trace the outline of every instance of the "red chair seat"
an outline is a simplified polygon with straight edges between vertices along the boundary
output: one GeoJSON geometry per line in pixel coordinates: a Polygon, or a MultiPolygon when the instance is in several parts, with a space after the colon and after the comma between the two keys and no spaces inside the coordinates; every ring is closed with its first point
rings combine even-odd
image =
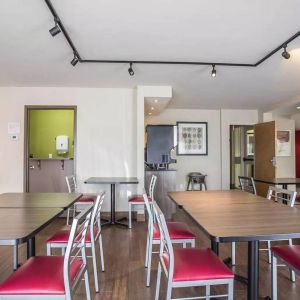
{"type": "MultiPolygon", "coordinates": [[[[173,281],[191,281],[204,280],[225,279],[229,279],[234,277],[234,275],[231,271],[220,259],[211,249],[206,248],[174,248],[174,270],[173,281]]],[[[168,269],[169,261],[169,256],[166,252],[163,256],[164,262],[168,269]]]]}
{"type": "Polygon", "coordinates": [[[295,268],[295,269],[300,271],[300,245],[282,245],[280,246],[275,246],[271,248],[271,251],[278,257],[283,260],[287,263],[295,268]]]}
{"type": "MultiPolygon", "coordinates": [[[[171,240],[182,239],[195,239],[196,237],[189,229],[187,225],[185,223],[177,222],[169,222],[168,221],[167,226],[171,240]]],[[[155,240],[159,240],[160,238],[160,233],[159,229],[158,224],[154,224],[153,233],[153,239],[155,240]]]]}
{"type": "MultiPolygon", "coordinates": [[[[64,257],[58,256],[41,256],[39,257],[33,257],[28,260],[2,284],[0,286],[0,295],[61,295],[65,294],[63,271],[64,257]]],[[[71,280],[74,281],[82,265],[82,259],[75,259],[71,266],[71,280]]]]}
{"type": "Polygon", "coordinates": [[[95,202],[96,198],[97,197],[89,196],[83,196],[79,198],[76,202],[77,204],[81,202],[85,203],[88,202],[95,202]]]}
{"type": "MultiPolygon", "coordinates": [[[[52,236],[47,240],[47,243],[62,243],[67,244],[69,238],[70,232],[70,226],[64,226],[63,228],[58,231],[52,236]]],[[[86,243],[91,243],[91,238],[90,229],[88,229],[86,236],[86,243]]],[[[98,232],[98,230],[96,226],[94,228],[94,236],[96,236],[98,232]]],[[[79,237],[78,238],[79,240],[79,237]]]]}
{"type": "MultiPolygon", "coordinates": [[[[144,200],[143,195],[136,195],[130,198],[129,199],[128,201],[131,202],[144,203],[144,200]]],[[[151,197],[148,197],[148,201],[151,202],[152,202],[152,201],[151,197]]]]}

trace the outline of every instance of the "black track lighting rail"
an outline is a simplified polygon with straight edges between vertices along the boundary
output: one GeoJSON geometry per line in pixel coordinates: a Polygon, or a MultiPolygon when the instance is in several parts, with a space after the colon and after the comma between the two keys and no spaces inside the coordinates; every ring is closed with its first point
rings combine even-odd
{"type": "Polygon", "coordinates": [[[56,21],[73,52],[75,57],[77,57],[80,63],[98,63],[121,64],[153,64],[176,65],[196,65],[213,66],[240,67],[257,67],[276,53],[280,50],[284,48],[291,42],[300,36],[300,30],[292,36],[255,63],[236,63],[216,62],[194,61],[164,61],[142,60],[118,60],[110,59],[112,60],[96,59],[84,59],[80,56],[79,52],[75,46],[74,42],[73,42],[55,9],[53,5],[50,0],[45,0],[46,3],[55,21],[56,21]]]}

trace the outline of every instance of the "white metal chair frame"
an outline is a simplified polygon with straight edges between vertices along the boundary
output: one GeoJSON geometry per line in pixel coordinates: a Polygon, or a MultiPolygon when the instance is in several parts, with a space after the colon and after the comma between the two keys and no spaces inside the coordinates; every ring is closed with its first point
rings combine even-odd
{"type": "MultiPolygon", "coordinates": [[[[253,177],[238,176],[239,181],[241,190],[252,194],[257,195],[257,193],[255,183],[253,177]]],[[[236,242],[232,242],[231,245],[231,257],[232,261],[231,263],[232,265],[236,265],[236,242]]]]}
{"type": "MultiPolygon", "coordinates": [[[[92,258],[95,287],[95,291],[99,293],[99,285],[97,267],[97,263],[96,246],[97,240],[99,243],[101,270],[103,273],[105,269],[104,264],[103,245],[102,240],[101,223],[101,219],[100,217],[102,205],[104,200],[105,192],[100,195],[98,195],[93,207],[92,215],[91,217],[90,226],[89,226],[91,242],[86,242],[85,245],[86,248],[91,248],[92,255],[86,257],[92,258]],[[94,228],[98,228],[95,236],[94,228]]],[[[51,256],[52,249],[57,248],[61,248],[63,255],[67,246],[65,243],[53,243],[47,242],[47,255],[51,256]]]]}
{"type": "MultiPolygon", "coordinates": [[[[143,196],[146,208],[148,215],[148,223],[147,242],[146,249],[145,262],[145,266],[147,269],[146,286],[148,287],[150,286],[151,272],[152,254],[156,253],[160,253],[158,252],[153,251],[153,245],[160,245],[161,240],[154,240],[153,238],[154,230],[155,216],[153,216],[153,203],[155,203],[154,199],[152,197],[152,204],[150,208],[150,205],[146,192],[144,192],[143,196]]],[[[176,244],[182,244],[184,249],[188,245],[186,244],[190,244],[193,249],[195,246],[195,238],[193,239],[175,239],[171,240],[171,243],[176,244]]]]}
{"type": "Polygon", "coordinates": [[[157,282],[155,296],[155,300],[159,299],[160,284],[162,269],[167,277],[167,285],[166,300],[171,300],[172,292],[172,288],[194,287],[199,286],[206,286],[206,295],[192,298],[172,298],[177,300],[182,299],[205,299],[207,300],[211,298],[220,297],[228,297],[229,300],[233,300],[233,278],[229,279],[198,280],[196,281],[179,281],[173,282],[174,268],[174,256],[173,247],[168,231],[166,222],[163,214],[160,209],[156,203],[154,203],[154,212],[156,216],[160,232],[161,241],[160,246],[159,259],[157,275],[157,282]],[[211,296],[210,291],[210,285],[228,285],[228,294],[216,295],[211,296]],[[162,257],[164,253],[168,253],[169,259],[169,267],[166,266],[162,257]]]}
{"type": "MultiPolygon", "coordinates": [[[[145,205],[145,203],[143,202],[132,202],[128,201],[128,228],[131,229],[132,227],[132,206],[139,205],[145,205]]],[[[156,183],[157,177],[158,176],[152,175],[149,186],[149,196],[152,200],[153,202],[154,196],[154,191],[156,183]]],[[[152,203],[151,204],[152,206],[152,203]]]]}
{"type": "MultiPolygon", "coordinates": [[[[72,209],[73,213],[72,218],[74,218],[78,209],[78,207],[87,206],[91,204],[91,202],[80,202],[80,199],[72,205],[74,206],[70,208],[68,208],[67,213],[67,225],[69,225],[70,216],[70,212],[72,209]]],[[[75,193],[77,190],[77,186],[76,179],[74,175],[70,175],[72,176],[67,176],[65,177],[69,193],[75,193]]]]}
{"type": "Polygon", "coordinates": [[[283,265],[289,268],[291,273],[293,272],[295,277],[295,273],[298,275],[296,276],[300,276],[300,270],[297,269],[293,266],[284,261],[279,257],[277,257],[277,255],[273,253],[272,254],[272,263],[271,267],[272,281],[272,295],[271,299],[273,300],[277,300],[277,267],[279,266],[283,266],[283,265]],[[283,264],[277,264],[278,260],[282,261],[283,264]]]}
{"type": "Polygon", "coordinates": [[[85,243],[86,235],[90,221],[91,217],[92,204],[87,209],[82,212],[76,217],[73,220],[70,233],[69,239],[66,247],[66,251],[64,259],[63,269],[63,273],[65,290],[65,294],[61,295],[31,295],[27,294],[23,295],[18,294],[16,295],[1,295],[0,298],[2,300],[29,300],[27,299],[36,300],[72,300],[75,292],[79,284],[84,279],[85,284],[86,296],[87,300],[91,300],[90,290],[89,283],[89,278],[87,266],[87,260],[85,248],[85,243]],[[70,276],[71,264],[77,259],[82,259],[82,264],[80,268],[74,281],[71,280],[70,276]]]}
{"type": "MultiPolygon", "coordinates": [[[[283,205],[284,200],[290,207],[294,207],[296,198],[297,192],[279,188],[271,186],[270,185],[268,191],[267,195],[267,199],[276,202],[282,202],[283,205]]],[[[263,251],[267,251],[268,253],[268,261],[269,265],[272,261],[271,248],[271,242],[270,240],[262,241],[263,242],[267,242],[267,248],[261,248],[258,250],[263,251]]],[[[295,283],[295,272],[291,270],[290,271],[290,280],[295,283]]],[[[282,239],[274,241],[288,241],[289,245],[293,245],[292,240],[292,239],[282,239]]],[[[286,266],[284,265],[276,265],[279,266],[286,266]]]]}

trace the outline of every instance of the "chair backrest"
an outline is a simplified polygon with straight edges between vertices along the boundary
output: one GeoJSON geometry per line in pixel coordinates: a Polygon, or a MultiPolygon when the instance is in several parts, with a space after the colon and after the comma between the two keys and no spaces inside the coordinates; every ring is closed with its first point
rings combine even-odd
{"type": "Polygon", "coordinates": [[[99,236],[101,233],[101,210],[105,195],[105,192],[104,192],[100,195],[98,195],[96,201],[95,200],[93,211],[91,216],[90,231],[91,241],[95,241],[99,236]]]}
{"type": "Polygon", "coordinates": [[[255,195],[257,194],[256,189],[255,183],[253,177],[238,176],[239,181],[240,185],[242,191],[245,191],[251,193],[255,195]]]}
{"type": "Polygon", "coordinates": [[[149,196],[154,202],[154,190],[156,185],[157,177],[158,176],[152,175],[149,187],[149,196]]]}
{"type": "MultiPolygon", "coordinates": [[[[148,232],[150,237],[152,238],[153,234],[153,225],[155,220],[154,219],[153,213],[149,203],[148,197],[145,190],[144,189],[143,194],[144,201],[146,208],[146,209],[148,216],[148,232]]],[[[154,203],[153,197],[152,199],[152,203],[154,203]]]]}
{"type": "Polygon", "coordinates": [[[77,285],[81,282],[83,274],[87,269],[87,261],[85,248],[85,244],[86,236],[89,224],[90,224],[93,207],[93,204],[91,204],[83,211],[77,216],[73,220],[71,227],[70,234],[65,254],[64,261],[64,282],[66,294],[66,299],[71,299],[72,292],[76,289],[77,285]],[[74,281],[71,277],[71,269],[75,269],[75,265],[78,272],[74,281]]]}
{"type": "Polygon", "coordinates": [[[168,230],[165,218],[161,210],[155,201],[153,204],[153,208],[155,216],[160,232],[160,246],[159,257],[161,265],[168,275],[168,281],[172,281],[173,276],[174,272],[174,254],[173,247],[168,230]],[[168,255],[168,266],[166,266],[166,265],[163,258],[164,255],[168,255]]]}
{"type": "Polygon", "coordinates": [[[66,176],[66,180],[69,194],[70,193],[72,193],[76,192],[77,187],[76,180],[75,176],[73,175],[69,176],[66,176]]]}
{"type": "Polygon", "coordinates": [[[288,190],[286,189],[277,188],[272,186],[269,186],[268,192],[267,195],[267,199],[277,202],[287,203],[290,207],[293,207],[295,203],[297,192],[288,190]]]}

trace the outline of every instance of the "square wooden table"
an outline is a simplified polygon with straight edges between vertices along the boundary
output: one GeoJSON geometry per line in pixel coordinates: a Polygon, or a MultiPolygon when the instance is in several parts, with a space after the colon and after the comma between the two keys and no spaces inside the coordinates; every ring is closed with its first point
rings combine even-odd
{"type": "Polygon", "coordinates": [[[212,248],[218,254],[218,244],[225,242],[237,242],[241,241],[248,242],[248,300],[259,300],[259,241],[264,240],[274,240],[300,238],[300,210],[296,208],[283,205],[259,196],[237,190],[229,191],[171,192],[168,196],[194,220],[211,240],[212,248]]]}

